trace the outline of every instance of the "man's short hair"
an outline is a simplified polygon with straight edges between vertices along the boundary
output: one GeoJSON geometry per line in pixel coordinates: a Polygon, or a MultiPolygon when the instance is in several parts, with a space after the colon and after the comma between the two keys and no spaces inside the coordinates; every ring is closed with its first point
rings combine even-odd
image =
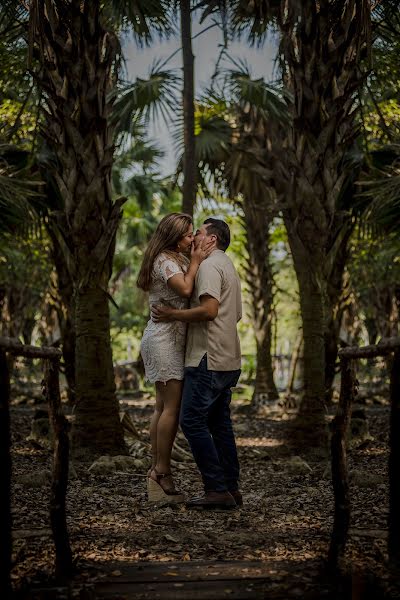
{"type": "Polygon", "coordinates": [[[208,218],[204,221],[204,225],[207,225],[207,235],[215,234],[217,238],[217,244],[218,248],[224,251],[229,247],[230,241],[230,230],[228,225],[225,221],[218,219],[212,218],[208,218]]]}

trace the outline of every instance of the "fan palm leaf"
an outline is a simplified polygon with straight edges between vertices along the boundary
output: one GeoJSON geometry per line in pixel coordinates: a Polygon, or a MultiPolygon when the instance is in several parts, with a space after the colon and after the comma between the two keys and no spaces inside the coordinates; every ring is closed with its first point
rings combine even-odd
{"type": "Polygon", "coordinates": [[[400,145],[393,145],[372,154],[373,165],[371,171],[359,182],[363,191],[359,195],[364,212],[363,218],[367,224],[377,226],[381,231],[388,232],[400,232],[400,145]],[[391,159],[389,163],[383,164],[389,159],[391,159]]]}
{"type": "Polygon", "coordinates": [[[114,26],[116,25],[125,30],[129,30],[138,44],[142,46],[151,44],[155,36],[162,37],[168,37],[174,30],[174,26],[172,17],[171,4],[168,0],[111,0],[111,2],[104,4],[103,11],[112,21],[114,26]]]}
{"type": "Polygon", "coordinates": [[[3,43],[13,43],[17,40],[22,37],[26,30],[27,20],[28,22],[29,13],[24,3],[17,0],[2,0],[0,8],[0,38],[3,43]]]}
{"type": "Polygon", "coordinates": [[[234,100],[242,105],[246,104],[253,109],[258,111],[265,120],[269,119],[274,119],[283,124],[287,123],[289,119],[289,114],[287,108],[287,102],[291,99],[289,94],[280,83],[268,83],[262,78],[253,79],[250,68],[246,62],[241,60],[233,60],[236,69],[226,69],[225,76],[226,85],[234,100]]]}
{"type": "Polygon", "coordinates": [[[38,218],[38,211],[43,197],[41,193],[41,182],[34,178],[27,167],[28,156],[27,152],[9,144],[0,144],[0,211],[1,215],[0,224],[0,233],[11,232],[31,227],[38,218]]]}
{"type": "Polygon", "coordinates": [[[278,0],[254,0],[251,2],[244,0],[232,0],[231,5],[231,18],[232,28],[235,34],[238,38],[245,37],[248,43],[251,45],[261,46],[265,41],[271,26],[274,24],[276,17],[281,8],[282,3],[278,0]]]}
{"type": "MultiPolygon", "coordinates": [[[[279,86],[267,83],[262,79],[252,79],[248,67],[243,63],[237,63],[238,69],[225,71],[223,78],[223,87],[220,94],[210,90],[206,91],[202,100],[197,103],[195,116],[196,152],[199,175],[198,179],[203,189],[203,193],[207,195],[207,188],[210,181],[219,191],[227,185],[234,196],[240,193],[258,194],[264,189],[271,175],[265,164],[266,152],[263,142],[265,141],[265,130],[271,122],[284,125],[288,118],[288,113],[284,94],[279,86]]],[[[175,136],[175,144],[180,155],[183,147],[182,133],[178,130],[175,136]]],[[[178,164],[178,172],[182,163],[182,157],[178,164]]]]}
{"type": "Polygon", "coordinates": [[[383,2],[375,2],[372,12],[372,20],[375,37],[379,37],[382,42],[391,44],[396,43],[400,34],[400,13],[398,0],[386,0],[383,2]]]}
{"type": "Polygon", "coordinates": [[[132,126],[142,121],[147,124],[150,119],[156,119],[161,116],[166,121],[177,109],[177,99],[179,78],[173,70],[159,69],[159,63],[154,63],[147,79],[138,78],[132,83],[120,85],[116,92],[116,98],[113,107],[113,117],[117,134],[129,134],[132,130],[132,126]]]}

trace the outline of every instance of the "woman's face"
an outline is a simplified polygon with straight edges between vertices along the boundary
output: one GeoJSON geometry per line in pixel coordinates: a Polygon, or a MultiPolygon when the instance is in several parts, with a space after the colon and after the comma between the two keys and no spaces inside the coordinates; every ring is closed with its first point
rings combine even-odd
{"type": "Polygon", "coordinates": [[[188,230],[185,234],[180,240],[178,244],[178,248],[180,252],[187,253],[190,251],[192,244],[194,240],[193,227],[194,226],[190,225],[188,230]]]}

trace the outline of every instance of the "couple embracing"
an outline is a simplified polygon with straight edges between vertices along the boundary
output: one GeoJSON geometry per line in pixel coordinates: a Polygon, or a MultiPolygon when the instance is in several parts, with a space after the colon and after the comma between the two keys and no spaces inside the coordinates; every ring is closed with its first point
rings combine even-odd
{"type": "Polygon", "coordinates": [[[171,453],[179,422],[188,441],[204,484],[204,495],[185,502],[188,508],[211,509],[231,509],[243,503],[239,487],[239,464],[230,413],[231,390],[237,383],[240,373],[241,356],[237,325],[242,315],[240,281],[232,262],[225,252],[230,242],[230,227],[222,220],[209,218],[194,232],[191,216],[174,212],[161,220],[146,249],[137,282],[139,288],[149,292],[151,316],[143,335],[141,349],[147,380],[156,386],[156,401],[150,427],[152,454],[152,465],[147,477],[149,501],[176,504],[184,501],[183,496],[175,487],[171,473],[171,453]]]}

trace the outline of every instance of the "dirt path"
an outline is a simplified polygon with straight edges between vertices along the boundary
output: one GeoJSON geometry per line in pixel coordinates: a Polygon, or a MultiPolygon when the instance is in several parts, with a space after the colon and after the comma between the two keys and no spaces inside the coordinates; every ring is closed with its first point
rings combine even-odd
{"type": "MultiPolygon", "coordinates": [[[[122,568],[113,568],[115,563],[122,565],[138,561],[164,563],[203,561],[259,561],[271,570],[275,563],[279,585],[288,585],[301,597],[314,585],[327,551],[332,520],[332,490],[326,461],[302,462],[291,457],[285,443],[285,421],[276,415],[249,417],[233,407],[242,473],[243,509],[230,512],[192,512],[182,506],[155,509],[146,503],[145,472],[119,472],[105,475],[91,474],[86,464],[75,465],[76,475],[70,482],[68,497],[68,520],[73,549],[79,569],[78,580],[93,583],[122,577],[122,568]]],[[[53,553],[47,508],[49,493],[48,471],[51,463],[51,453],[26,442],[34,409],[24,406],[12,409],[13,445],[13,506],[15,565],[12,578],[16,584],[30,585],[47,579],[52,573],[53,553]]],[[[353,512],[351,538],[347,553],[348,565],[355,571],[367,571],[386,580],[389,576],[385,568],[387,516],[388,407],[369,407],[367,411],[371,439],[362,441],[351,452],[353,512]]],[[[188,496],[201,492],[200,480],[194,464],[190,463],[175,472],[179,485],[188,496]]],[[[151,406],[142,402],[125,405],[141,433],[145,438],[151,406]]]]}

